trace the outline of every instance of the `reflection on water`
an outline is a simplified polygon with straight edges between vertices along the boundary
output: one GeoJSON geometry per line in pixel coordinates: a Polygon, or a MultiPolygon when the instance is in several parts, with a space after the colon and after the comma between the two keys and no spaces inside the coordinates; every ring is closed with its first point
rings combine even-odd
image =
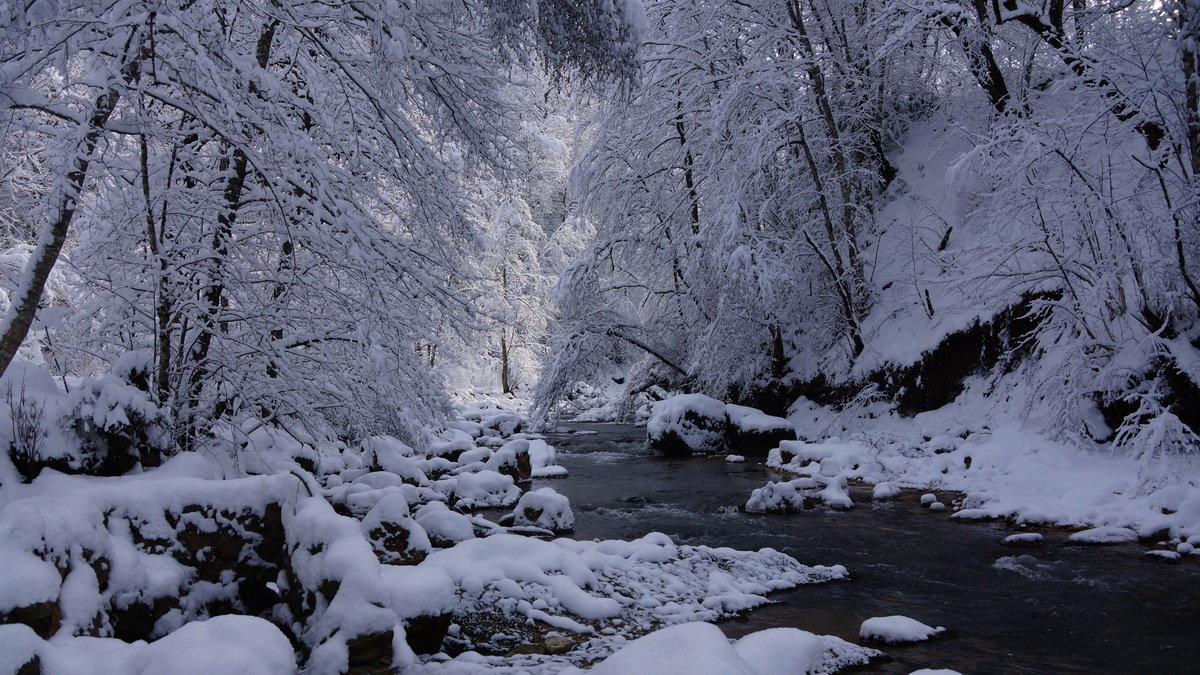
{"type": "Polygon", "coordinates": [[[814,511],[788,515],[755,515],[738,512],[752,490],[777,477],[757,463],[731,464],[716,458],[669,458],[656,456],[644,446],[644,430],[628,426],[590,424],[575,426],[600,432],[592,435],[554,435],[548,440],[560,450],[559,461],[571,471],[567,480],[535,481],[569,496],[576,515],[576,538],[635,538],[653,530],[670,534],[677,542],[749,549],[773,547],[809,564],[844,564],[851,570],[851,581],[804,587],[772,596],[778,603],[754,611],[723,626],[731,637],[774,626],[791,626],[856,641],[859,623],[873,616],[902,614],[951,631],[946,637],[917,645],[884,648],[895,660],[870,666],[869,672],[907,673],[918,668],[952,668],[965,673],[1151,673],[1200,672],[1200,560],[1170,566],[1142,559],[1140,545],[1099,548],[1064,547],[1065,534],[1048,531],[1042,548],[1014,549],[998,543],[1009,532],[1003,523],[960,523],[906,501],[871,505],[868,490],[853,493],[857,507],[850,512],[814,511]]]}

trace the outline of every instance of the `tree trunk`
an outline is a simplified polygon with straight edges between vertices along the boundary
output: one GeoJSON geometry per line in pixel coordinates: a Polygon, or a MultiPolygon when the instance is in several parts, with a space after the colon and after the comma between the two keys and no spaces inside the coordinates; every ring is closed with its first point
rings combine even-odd
{"type": "Polygon", "coordinates": [[[84,134],[58,200],[53,219],[46,225],[33,252],[24,265],[21,282],[13,294],[0,326],[0,376],[5,372],[25,339],[32,324],[50,274],[59,256],[66,239],[70,225],[77,211],[79,198],[87,178],[89,166],[104,127],[116,106],[121,94],[114,86],[97,99],[90,115],[82,125],[84,134]]]}

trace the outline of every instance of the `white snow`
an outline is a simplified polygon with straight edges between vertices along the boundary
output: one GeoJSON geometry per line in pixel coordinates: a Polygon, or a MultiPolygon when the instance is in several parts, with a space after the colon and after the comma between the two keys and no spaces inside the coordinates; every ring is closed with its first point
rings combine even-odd
{"type": "Polygon", "coordinates": [[[1073,533],[1068,538],[1068,542],[1087,544],[1112,544],[1134,542],[1139,538],[1136,532],[1130,528],[1110,526],[1102,526],[1073,533]]]}
{"type": "Polygon", "coordinates": [[[860,637],[867,640],[876,640],[891,644],[898,643],[924,641],[945,631],[943,627],[932,627],[911,618],[899,615],[876,617],[865,620],[861,625],[859,633],[860,637]]]}

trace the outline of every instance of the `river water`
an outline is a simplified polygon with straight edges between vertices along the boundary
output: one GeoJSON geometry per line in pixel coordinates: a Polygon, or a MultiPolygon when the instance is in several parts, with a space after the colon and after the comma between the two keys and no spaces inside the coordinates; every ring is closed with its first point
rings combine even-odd
{"type": "Polygon", "coordinates": [[[782,477],[752,460],[744,464],[725,463],[721,457],[667,458],[648,450],[643,429],[625,425],[575,424],[571,428],[597,432],[590,435],[548,435],[570,475],[566,480],[535,480],[535,487],[549,485],[570,498],[576,517],[576,539],[635,538],[656,530],[670,535],[676,542],[747,549],[776,548],[808,564],[845,564],[852,580],[804,587],[771,596],[776,602],[722,625],[730,638],[770,627],[789,626],[858,642],[858,626],[868,617],[901,614],[948,630],[946,636],[915,645],[882,647],[893,659],[861,669],[866,672],[908,673],[918,668],[950,668],[965,673],[1200,673],[1200,562],[1194,557],[1175,566],[1145,560],[1140,544],[1098,548],[1063,545],[1067,533],[1048,531],[1044,548],[1009,548],[999,543],[1010,531],[1004,523],[952,522],[947,512],[929,512],[916,503],[917,491],[899,501],[873,504],[864,490],[853,494],[857,508],[847,512],[816,510],[784,515],[754,515],[738,511],[753,489],[782,477]]]}

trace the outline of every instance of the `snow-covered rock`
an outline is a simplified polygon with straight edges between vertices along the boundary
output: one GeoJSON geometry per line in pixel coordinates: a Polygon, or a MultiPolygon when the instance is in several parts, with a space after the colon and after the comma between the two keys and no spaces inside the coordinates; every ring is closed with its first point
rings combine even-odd
{"type": "Polygon", "coordinates": [[[743,463],[747,460],[744,456],[731,454],[726,456],[724,461],[728,463],[743,463]]]}
{"type": "Polygon", "coordinates": [[[539,527],[557,533],[569,532],[574,529],[574,516],[567,498],[547,486],[526,493],[520,498],[513,513],[514,525],[539,527]]]}
{"type": "Polygon", "coordinates": [[[425,531],[410,515],[408,504],[401,494],[395,493],[383,498],[366,514],[361,524],[381,561],[390,564],[414,564],[419,562],[431,551],[431,543],[425,531]]]}
{"type": "Polygon", "coordinates": [[[529,454],[531,466],[531,474],[533,478],[562,478],[568,475],[568,470],[557,464],[557,460],[555,448],[542,439],[531,439],[529,443],[529,454]]]}
{"type": "Polygon", "coordinates": [[[512,477],[490,470],[482,470],[474,473],[463,473],[455,477],[456,482],[454,488],[455,506],[460,509],[469,509],[510,506],[516,503],[520,493],[512,477]]]}
{"type": "Polygon", "coordinates": [[[942,633],[946,630],[942,627],[932,627],[911,618],[899,615],[876,617],[868,619],[861,624],[859,634],[862,639],[878,641],[891,644],[899,643],[923,641],[942,633]]]}
{"type": "Polygon", "coordinates": [[[426,533],[429,540],[434,547],[447,547],[472,538],[475,536],[471,521],[463,514],[452,511],[443,503],[434,501],[425,504],[418,508],[414,515],[415,521],[426,533]]]}
{"type": "Polygon", "coordinates": [[[1134,530],[1124,527],[1106,526],[1087,529],[1073,533],[1068,538],[1068,543],[1095,545],[1107,545],[1134,542],[1138,540],[1138,535],[1134,530]]]}
{"type": "Polygon", "coordinates": [[[1027,546],[1029,547],[1040,546],[1044,544],[1044,538],[1042,534],[1038,533],[1020,533],[1011,535],[1005,537],[1002,541],[1003,545],[1014,546],[1027,546]]]}
{"type": "Polygon", "coordinates": [[[742,455],[765,456],[770,450],[779,446],[780,442],[797,439],[795,429],[786,418],[772,416],[754,408],[730,404],[725,407],[728,420],[729,448],[742,455]]]}
{"type": "Polygon", "coordinates": [[[727,447],[728,433],[728,423],[724,403],[700,394],[687,394],[672,397],[656,403],[647,425],[647,431],[650,444],[654,449],[668,454],[714,453],[722,451],[727,447]]]}
{"type": "Polygon", "coordinates": [[[900,488],[892,483],[884,481],[875,485],[872,490],[872,499],[878,501],[892,499],[900,496],[901,492],[900,488]]]}

